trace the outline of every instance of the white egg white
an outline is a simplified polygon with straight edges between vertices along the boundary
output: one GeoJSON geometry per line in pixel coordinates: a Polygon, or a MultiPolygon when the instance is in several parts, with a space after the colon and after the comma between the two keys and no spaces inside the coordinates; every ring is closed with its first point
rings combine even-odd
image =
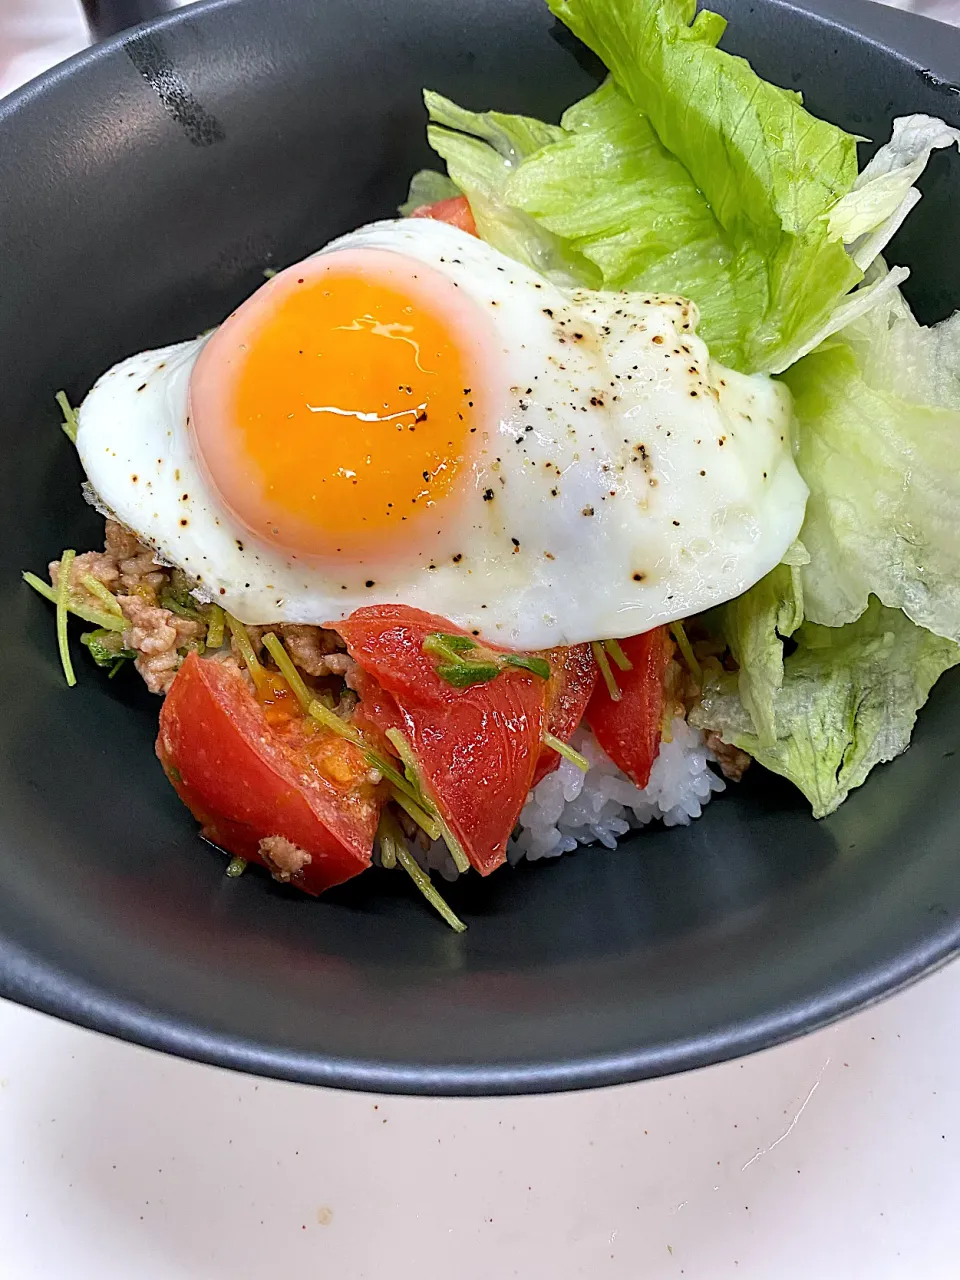
{"type": "Polygon", "coordinates": [[[456,228],[427,220],[374,223],[334,242],[321,252],[368,247],[393,251],[445,273],[495,326],[501,343],[486,377],[502,413],[482,427],[475,467],[457,496],[451,536],[442,557],[424,545],[399,562],[392,553],[321,569],[258,540],[225,511],[197,462],[187,424],[188,381],[204,339],[134,356],[103,375],[81,406],[77,444],[86,473],[103,504],[167,560],[195,577],[201,589],[246,623],[336,621],[361,606],[395,601],[430,610],[502,644],[528,649],[635,634],[737,596],[778,563],[801,529],[807,492],[791,457],[789,393],[765,375],[746,377],[715,364],[695,332],[697,308],[681,298],[562,290],[456,228]]]}

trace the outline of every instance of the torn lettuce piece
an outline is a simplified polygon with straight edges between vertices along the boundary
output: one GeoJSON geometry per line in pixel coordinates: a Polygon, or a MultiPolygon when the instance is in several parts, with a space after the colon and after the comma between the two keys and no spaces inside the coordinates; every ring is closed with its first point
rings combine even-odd
{"type": "Polygon", "coordinates": [[[602,57],[612,72],[609,82],[567,111],[559,127],[521,116],[468,112],[434,93],[424,95],[431,117],[428,140],[448,163],[451,178],[470,200],[481,238],[560,284],[680,294],[692,298],[700,310],[700,331],[715,358],[743,372],[781,372],[847,325],[885,302],[908,273],[902,268],[852,291],[918,198],[913,183],[934,149],[957,141],[958,132],[933,117],[911,116],[896,121],[892,138],[857,177],[855,137],[805,112],[799,95],[761,80],[745,61],[715,48],[726,20],[705,10],[694,17],[695,0],[549,0],[551,10],[602,57]]]}
{"type": "MultiPolygon", "coordinates": [[[[892,290],[882,305],[844,329],[842,338],[852,349],[864,381],[872,390],[892,395],[904,402],[960,411],[960,312],[932,327],[920,326],[899,290],[892,290]]],[[[871,273],[881,278],[884,268],[881,258],[871,273]]]]}
{"type": "Polygon", "coordinates": [[[902,609],[916,623],[944,637],[960,641],[960,467],[960,330],[955,319],[929,330],[918,325],[898,293],[883,312],[865,318],[785,373],[784,379],[794,395],[796,463],[811,492],[800,536],[811,558],[802,570],[804,607],[809,620],[837,627],[859,617],[873,594],[886,606],[902,609]]]}
{"type": "Polygon", "coordinates": [[[911,274],[907,268],[896,267],[871,279],[865,278],[864,283],[843,298],[831,312],[822,325],[810,337],[798,342],[780,354],[774,373],[782,373],[844,329],[870,314],[885,311],[893,295],[898,293],[899,285],[911,274]]]}
{"type": "Polygon", "coordinates": [[[688,171],[660,142],[649,120],[609,78],[596,92],[567,110],[562,119],[563,136],[510,172],[504,186],[505,199],[562,240],[599,270],[604,288],[676,294],[694,299],[702,312],[698,332],[709,345],[712,357],[731,366],[743,368],[752,321],[766,301],[763,263],[750,248],[740,252],[717,221],[688,171]]]}
{"type": "Polygon", "coordinates": [[[833,812],[853,789],[861,785],[875,764],[893,759],[907,748],[918,712],[941,673],[960,662],[960,646],[912,623],[900,610],[885,608],[873,597],[859,620],[836,629],[804,622],[795,633],[797,649],[783,661],[782,685],[773,697],[771,706],[774,742],[762,742],[739,692],[737,674],[712,675],[704,689],[701,705],[690,714],[691,723],[718,732],[722,739],[749,753],[761,764],[792,781],[806,795],[817,819],[833,812]]]}
{"type": "Polygon", "coordinates": [[[784,561],[741,596],[714,610],[710,618],[710,626],[721,633],[738,665],[737,686],[740,699],[761,745],[770,748],[776,743],[775,704],[783,682],[783,640],[793,636],[804,620],[801,567],[810,557],[801,543],[795,543],[789,550],[784,561]]]}
{"type": "Polygon", "coordinates": [[[460,196],[462,192],[448,176],[429,169],[424,169],[417,172],[411,180],[407,200],[397,208],[401,217],[408,217],[417,209],[460,196]]]}
{"type": "Polygon", "coordinates": [[[921,197],[920,192],[912,185],[925,169],[933,150],[960,144],[960,132],[939,119],[921,113],[894,120],[891,140],[879,149],[856,179],[852,191],[842,198],[829,213],[829,234],[841,237],[859,268],[866,270],[874,261],[921,197]]]}
{"type": "Polygon", "coordinates": [[[491,111],[480,113],[470,112],[429,89],[423,95],[429,116],[428,142],[446,162],[451,181],[468,199],[480,238],[508,256],[536,270],[560,285],[600,287],[599,273],[589,262],[520,209],[515,208],[505,199],[505,186],[512,171],[543,147],[564,137],[562,128],[530,118],[491,111]]]}
{"type": "MultiPolygon", "coordinates": [[[[738,254],[762,259],[764,302],[753,310],[746,352],[740,367],[747,371],[778,371],[791,347],[813,335],[823,326],[834,306],[863,276],[824,216],[852,188],[857,176],[856,138],[808,114],[796,95],[760,79],[745,61],[715,48],[726,24],[723,18],[706,10],[695,15],[695,0],[547,0],[552,11],[600,56],[637,110],[646,115],[663,146],[682,163],[738,254]]],[[[694,298],[706,316],[707,302],[694,298]]]]}

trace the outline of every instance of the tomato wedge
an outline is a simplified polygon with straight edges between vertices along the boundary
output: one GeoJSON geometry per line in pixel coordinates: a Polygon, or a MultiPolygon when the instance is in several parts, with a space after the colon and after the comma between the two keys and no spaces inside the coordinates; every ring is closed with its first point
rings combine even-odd
{"type": "Polygon", "coordinates": [[[612,700],[602,679],[597,682],[584,716],[600,746],[613,761],[640,788],[646,787],[659,748],[665,704],[664,677],[674,649],[667,627],[661,626],[640,635],[621,640],[620,645],[633,667],[628,672],[613,668],[621,696],[619,701],[612,700]]]}
{"type": "MultiPolygon", "coordinates": [[[[551,665],[551,678],[548,685],[546,707],[546,728],[549,733],[563,742],[568,742],[581,722],[597,681],[598,672],[589,643],[576,646],[552,649],[543,653],[551,665]]],[[[544,747],[537,762],[532,785],[536,784],[559,766],[561,756],[551,748],[544,747]]]]}
{"type": "MultiPolygon", "coordinates": [[[[234,666],[189,654],[162,705],[156,752],[177,793],[201,824],[204,836],[230,853],[265,866],[275,876],[313,895],[355,876],[368,867],[382,803],[381,791],[367,780],[368,766],[360,752],[350,743],[303,718],[289,699],[291,709],[279,714],[276,706],[264,706],[234,666]]],[[[282,678],[272,678],[282,695],[282,678]]]]}
{"type": "Polygon", "coordinates": [[[467,635],[443,618],[403,606],[382,606],[359,609],[347,621],[333,624],[366,677],[355,681],[362,699],[360,713],[383,730],[399,727],[414,752],[428,796],[461,845],[471,865],[485,876],[505,861],[506,845],[528,793],[540,753],[548,681],[519,669],[507,669],[486,683],[456,689],[437,674],[435,658],[423,652],[423,640],[432,633],[467,635]]]}
{"type": "Polygon", "coordinates": [[[476,224],[466,196],[457,196],[415,209],[409,216],[415,218],[427,218],[448,223],[472,235],[477,236],[476,224]]]}

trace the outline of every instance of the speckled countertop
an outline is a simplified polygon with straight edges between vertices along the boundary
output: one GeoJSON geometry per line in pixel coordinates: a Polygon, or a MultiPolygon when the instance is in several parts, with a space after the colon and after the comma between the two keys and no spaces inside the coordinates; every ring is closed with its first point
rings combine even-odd
{"type": "MultiPolygon", "coordinates": [[[[954,965],[903,994],[829,1029],[764,1054],[665,1081],[559,1097],[466,1101],[375,1098],[256,1080],[134,1049],[0,1001],[0,1277],[4,1280],[437,1280],[676,1280],[956,1280],[960,1273],[960,1071],[960,965],[954,965]]],[[[0,0],[0,94],[84,45],[85,32],[74,0],[0,0]]],[[[927,0],[907,7],[960,23],[960,0],[927,0]]]]}

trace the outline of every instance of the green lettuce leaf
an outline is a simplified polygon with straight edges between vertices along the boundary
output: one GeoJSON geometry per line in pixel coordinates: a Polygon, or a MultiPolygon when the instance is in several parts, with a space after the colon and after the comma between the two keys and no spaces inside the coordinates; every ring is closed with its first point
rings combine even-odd
{"type": "Polygon", "coordinates": [[[470,200],[480,235],[495,247],[563,285],[680,294],[692,299],[700,309],[700,331],[716,360],[745,372],[781,372],[868,310],[884,305],[907,272],[903,267],[851,293],[920,195],[912,185],[934,149],[955,143],[960,134],[932,116],[911,116],[896,121],[892,138],[857,177],[856,138],[804,111],[799,95],[761,80],[746,62],[716,48],[726,20],[704,9],[694,19],[695,0],[547,0],[553,12],[605,60],[612,76],[599,90],[567,110],[559,127],[523,116],[469,112],[433,92],[424,94],[430,116],[429,141],[448,164],[451,180],[470,200]]]}
{"type": "Polygon", "coordinates": [[[886,606],[901,608],[914,622],[952,640],[960,639],[960,429],[960,331],[956,318],[930,331],[918,325],[897,293],[886,310],[865,318],[789,370],[784,377],[794,396],[796,463],[811,492],[801,538],[811,557],[802,570],[805,614],[815,622],[835,627],[858,618],[872,594],[886,606]]]}
{"type": "MultiPolygon", "coordinates": [[[[760,79],[746,62],[716,48],[726,20],[705,10],[695,16],[695,0],[548,0],[551,10],[604,60],[614,79],[651,124],[664,147],[682,163],[738,252],[763,261],[765,304],[753,312],[751,334],[743,368],[777,372],[792,361],[792,352],[824,326],[835,303],[858,282],[862,274],[825,218],[834,203],[850,191],[857,177],[856,138],[806,112],[796,95],[760,79]]],[[[706,315],[706,303],[694,297],[706,315]]]]}
{"type": "Polygon", "coordinates": [[[775,715],[776,698],[783,684],[783,640],[792,636],[803,622],[803,599],[800,566],[810,558],[802,544],[796,543],[789,551],[786,560],[741,596],[713,611],[710,621],[711,628],[721,633],[739,667],[736,679],[739,697],[760,743],[763,747],[773,747],[777,738],[775,715]]]}
{"type": "Polygon", "coordinates": [[[960,662],[960,646],[911,623],[900,610],[883,608],[874,597],[858,621],[836,629],[804,622],[795,634],[797,649],[784,660],[781,686],[772,699],[773,742],[762,742],[739,691],[737,674],[713,676],[704,688],[701,705],[691,713],[691,722],[719,733],[722,739],[746,751],[764,766],[792,781],[805,794],[818,818],[833,812],[854,788],[861,785],[876,764],[892,759],[907,748],[917,714],[941,673],[960,662]]]}
{"type": "Polygon", "coordinates": [[[451,181],[468,198],[480,237],[495,248],[562,285],[599,287],[601,280],[595,268],[560,239],[506,199],[505,188],[510,175],[528,157],[564,136],[562,128],[530,118],[494,112],[472,113],[429,89],[423,96],[429,115],[428,142],[446,162],[451,181]]]}
{"type": "Polygon", "coordinates": [[[511,206],[520,209],[598,268],[604,288],[679,294],[696,300],[701,310],[700,332],[715,358],[728,365],[743,366],[753,319],[765,301],[765,281],[761,260],[750,250],[740,254],[724,231],[684,165],[661,144],[648,118],[639,112],[611,79],[593,94],[568,110],[561,120],[563,136],[519,165],[509,176],[503,193],[511,206]]]}
{"type": "Polygon", "coordinates": [[[917,114],[895,119],[890,142],[881,147],[857,178],[852,191],[841,199],[831,210],[828,221],[831,235],[839,235],[847,245],[854,260],[865,271],[874,261],[921,197],[920,193],[912,184],[924,170],[933,150],[960,144],[960,132],[937,118],[917,114]]]}
{"type": "Polygon", "coordinates": [[[960,312],[930,328],[919,324],[899,291],[892,290],[883,307],[876,308],[843,331],[842,338],[852,349],[864,381],[872,390],[892,395],[904,402],[960,411],[960,312]]]}

